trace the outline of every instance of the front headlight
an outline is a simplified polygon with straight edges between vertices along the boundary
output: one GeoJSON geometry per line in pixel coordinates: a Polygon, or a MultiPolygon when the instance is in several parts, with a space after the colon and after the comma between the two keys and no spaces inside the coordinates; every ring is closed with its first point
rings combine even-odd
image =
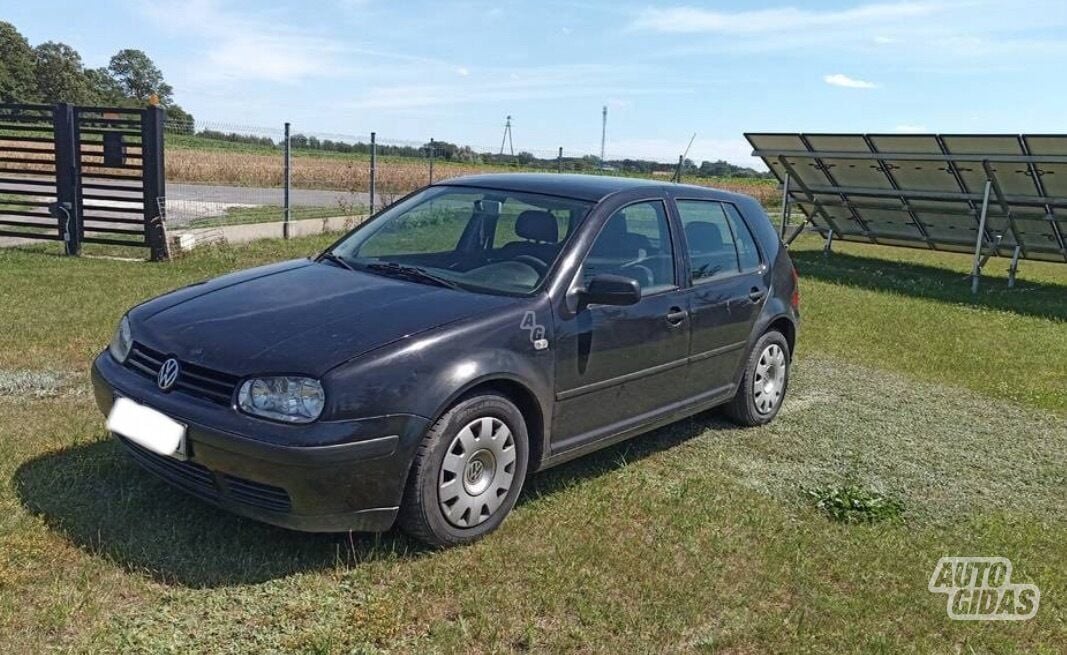
{"type": "Polygon", "coordinates": [[[128,356],[133,344],[132,333],[128,317],[124,316],[121,320],[111,341],[108,347],[109,352],[120,364],[124,364],[128,356]]]}
{"type": "Polygon", "coordinates": [[[321,383],[314,379],[301,377],[285,376],[249,379],[242,384],[238,396],[238,405],[241,410],[249,414],[271,419],[293,423],[308,423],[317,419],[324,409],[325,396],[321,383]]]}

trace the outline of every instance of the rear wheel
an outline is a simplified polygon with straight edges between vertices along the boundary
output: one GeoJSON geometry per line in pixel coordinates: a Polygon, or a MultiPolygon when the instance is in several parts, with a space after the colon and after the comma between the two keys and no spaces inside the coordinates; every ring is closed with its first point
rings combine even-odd
{"type": "Polygon", "coordinates": [[[473,542],[497,528],[513,507],[521,490],[527,467],[529,449],[525,423],[519,410],[505,397],[493,393],[469,397],[459,402],[441,417],[427,433],[416,455],[400,511],[399,526],[408,534],[432,546],[443,547],[473,542]]]}
{"type": "Polygon", "coordinates": [[[756,343],[749,356],[739,388],[734,398],[725,408],[728,416],[735,422],[743,426],[757,426],[766,424],[773,420],[780,409],[788,390],[791,356],[787,339],[780,332],[773,330],[764,334],[756,343]]]}

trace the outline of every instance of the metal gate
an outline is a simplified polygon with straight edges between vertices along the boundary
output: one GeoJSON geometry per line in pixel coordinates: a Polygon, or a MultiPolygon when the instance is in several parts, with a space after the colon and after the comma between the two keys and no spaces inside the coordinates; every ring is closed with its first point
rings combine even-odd
{"type": "Polygon", "coordinates": [[[168,258],[162,208],[165,204],[163,110],[157,107],[141,109],[73,106],[68,104],[48,105],[0,104],[0,236],[61,241],[67,254],[79,255],[83,242],[148,248],[153,261],[168,258]]]}

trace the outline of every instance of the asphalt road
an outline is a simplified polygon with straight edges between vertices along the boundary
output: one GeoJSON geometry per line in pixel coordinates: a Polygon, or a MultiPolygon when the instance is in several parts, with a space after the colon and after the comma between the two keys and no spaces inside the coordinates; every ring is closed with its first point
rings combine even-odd
{"type": "MultiPolygon", "coordinates": [[[[265,188],[169,183],[167,187],[168,221],[169,225],[176,227],[197,219],[224,215],[228,209],[236,207],[282,206],[284,201],[283,189],[277,188],[265,188]]],[[[313,207],[338,208],[369,204],[369,194],[322,190],[292,189],[290,200],[293,207],[313,207]]],[[[40,190],[39,186],[4,184],[3,193],[16,194],[21,190],[40,190]]],[[[0,237],[0,247],[23,241],[0,237]]],[[[101,207],[110,204],[124,205],[105,201],[91,201],[87,204],[101,207]]],[[[40,198],[51,202],[55,198],[40,198]]]]}

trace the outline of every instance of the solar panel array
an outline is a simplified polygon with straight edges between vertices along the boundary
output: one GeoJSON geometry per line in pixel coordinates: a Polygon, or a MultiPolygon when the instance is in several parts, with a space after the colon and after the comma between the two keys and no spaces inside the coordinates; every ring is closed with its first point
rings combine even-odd
{"type": "Polygon", "coordinates": [[[853,241],[974,253],[982,231],[982,252],[987,255],[1067,262],[1067,135],[950,135],[753,133],[745,135],[759,156],[788,189],[789,199],[823,235],[853,241]]]}

